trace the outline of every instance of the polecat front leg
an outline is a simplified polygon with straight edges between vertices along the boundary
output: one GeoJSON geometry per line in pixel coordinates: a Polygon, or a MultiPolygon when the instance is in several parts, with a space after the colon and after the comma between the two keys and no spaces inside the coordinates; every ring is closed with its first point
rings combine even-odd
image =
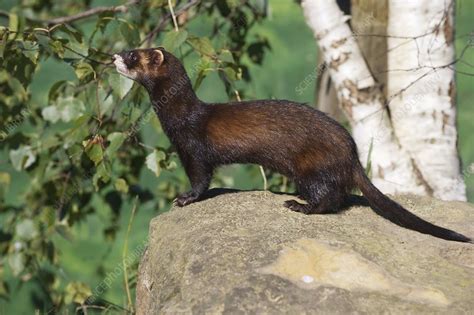
{"type": "Polygon", "coordinates": [[[206,192],[209,187],[213,172],[213,168],[209,166],[204,162],[187,156],[180,156],[181,160],[191,184],[192,189],[189,191],[179,195],[175,201],[178,206],[182,207],[192,203],[199,200],[203,193],[206,192]]]}

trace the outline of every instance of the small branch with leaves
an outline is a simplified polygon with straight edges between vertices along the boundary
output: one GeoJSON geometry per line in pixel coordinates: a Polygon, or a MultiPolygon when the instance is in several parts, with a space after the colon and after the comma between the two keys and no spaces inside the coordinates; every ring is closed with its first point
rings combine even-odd
{"type": "MultiPolygon", "coordinates": [[[[54,18],[46,20],[38,19],[30,17],[26,19],[31,22],[51,26],[70,23],[104,13],[110,12],[115,13],[123,13],[127,12],[130,6],[138,4],[141,0],[131,0],[121,5],[115,6],[100,6],[88,9],[88,10],[72,15],[54,18]]],[[[9,17],[9,13],[5,11],[0,11],[0,16],[9,17]]]]}

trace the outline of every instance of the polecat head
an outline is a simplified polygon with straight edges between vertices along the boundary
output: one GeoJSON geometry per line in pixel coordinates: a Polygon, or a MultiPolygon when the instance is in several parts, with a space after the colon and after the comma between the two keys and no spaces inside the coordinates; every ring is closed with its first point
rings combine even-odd
{"type": "Polygon", "coordinates": [[[125,51],[114,55],[114,63],[118,72],[127,77],[142,83],[146,80],[152,80],[160,76],[163,72],[162,66],[165,60],[163,48],[151,48],[149,49],[140,49],[125,51]]]}

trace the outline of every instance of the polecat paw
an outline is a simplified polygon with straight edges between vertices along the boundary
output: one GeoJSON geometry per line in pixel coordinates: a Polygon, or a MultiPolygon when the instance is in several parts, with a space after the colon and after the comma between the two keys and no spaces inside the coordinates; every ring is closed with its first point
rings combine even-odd
{"type": "Polygon", "coordinates": [[[197,201],[198,197],[192,192],[186,192],[188,193],[184,193],[178,196],[174,201],[175,204],[180,207],[183,207],[197,201]]]}

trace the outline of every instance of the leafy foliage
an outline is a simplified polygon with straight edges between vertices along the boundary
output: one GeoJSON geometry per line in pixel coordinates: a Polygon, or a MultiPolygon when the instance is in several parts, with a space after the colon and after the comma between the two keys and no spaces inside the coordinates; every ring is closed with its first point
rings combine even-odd
{"type": "MultiPolygon", "coordinates": [[[[89,284],[61,277],[64,261],[57,247],[58,236],[71,240],[75,237],[72,227],[94,216],[105,218],[97,204],[107,204],[112,212],[106,216],[106,228],[101,232],[115,242],[122,204],[131,204],[135,196],[155,209],[163,209],[179,191],[185,190],[186,181],[182,174],[171,173],[179,163],[172,147],[145,140],[144,127],[151,125],[157,139],[164,137],[143,89],[115,72],[110,59],[112,52],[140,46],[162,45],[188,63],[194,61],[190,71],[197,90],[210,73],[217,73],[224,84],[229,97],[245,96],[245,90],[238,90],[236,80],[251,80],[247,63],[261,63],[266,50],[270,48],[268,40],[260,36],[249,36],[249,30],[266,16],[265,1],[171,1],[179,23],[174,28],[167,1],[155,0],[127,5],[127,10],[112,10],[62,24],[51,24],[48,18],[72,15],[90,10],[91,1],[54,1],[28,0],[0,12],[0,159],[0,221],[0,275],[12,274],[23,284],[32,283],[41,288],[42,298],[34,299],[36,308],[56,312],[92,304],[105,308],[109,307],[89,284]],[[32,99],[32,86],[38,73],[45,64],[51,60],[73,70],[74,79],[58,79],[45,93],[45,103],[32,99]],[[158,177],[168,176],[153,192],[142,186],[139,178],[148,171],[158,177]],[[201,18],[211,24],[205,32],[197,32],[193,26],[194,20],[201,18]],[[29,184],[13,189],[14,181],[20,180],[29,184]]],[[[11,299],[14,293],[5,277],[0,277],[0,298],[11,299]]]]}

